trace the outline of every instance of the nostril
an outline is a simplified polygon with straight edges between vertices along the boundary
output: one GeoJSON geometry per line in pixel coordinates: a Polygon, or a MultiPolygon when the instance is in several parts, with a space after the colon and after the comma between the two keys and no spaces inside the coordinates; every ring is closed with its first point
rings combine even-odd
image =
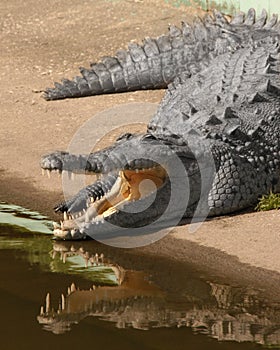
{"type": "Polygon", "coordinates": [[[121,135],[115,140],[118,141],[127,140],[131,138],[133,135],[134,134],[129,133],[125,133],[121,135]]]}
{"type": "Polygon", "coordinates": [[[57,170],[62,170],[63,165],[62,161],[58,158],[53,156],[46,156],[41,159],[40,165],[42,169],[57,170]]]}

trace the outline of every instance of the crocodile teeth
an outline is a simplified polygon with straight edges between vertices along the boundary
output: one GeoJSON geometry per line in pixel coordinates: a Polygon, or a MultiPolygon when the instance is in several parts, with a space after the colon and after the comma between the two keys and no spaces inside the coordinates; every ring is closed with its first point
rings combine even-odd
{"type": "Polygon", "coordinates": [[[43,316],[44,314],[44,308],[45,307],[41,306],[40,311],[40,316],[43,316]]]}
{"type": "Polygon", "coordinates": [[[65,308],[65,298],[64,294],[61,294],[61,309],[64,310],[65,308]]]}
{"type": "Polygon", "coordinates": [[[49,313],[50,309],[50,293],[47,293],[46,298],[46,313],[49,313]]]}
{"type": "Polygon", "coordinates": [[[73,238],[76,232],[75,228],[74,230],[73,228],[71,231],[71,235],[73,238]]]}
{"type": "Polygon", "coordinates": [[[43,169],[41,169],[42,174],[44,177],[45,173],[45,170],[43,169]]]}
{"type": "Polygon", "coordinates": [[[102,252],[100,255],[100,259],[102,263],[103,265],[104,263],[104,255],[102,252]]]}
{"type": "Polygon", "coordinates": [[[68,220],[68,216],[66,212],[63,213],[64,220],[68,220]]]}
{"type": "Polygon", "coordinates": [[[50,179],[51,177],[51,171],[47,169],[46,171],[47,173],[48,178],[50,179]]]}
{"type": "Polygon", "coordinates": [[[76,290],[76,287],[74,283],[72,283],[70,287],[70,291],[73,292],[77,291],[76,290]]]}

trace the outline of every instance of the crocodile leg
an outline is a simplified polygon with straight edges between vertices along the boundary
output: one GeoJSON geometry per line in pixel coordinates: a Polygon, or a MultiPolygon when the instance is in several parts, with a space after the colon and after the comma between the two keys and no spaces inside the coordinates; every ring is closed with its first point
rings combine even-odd
{"type": "Polygon", "coordinates": [[[223,150],[219,155],[224,159],[220,167],[218,167],[213,183],[212,188],[209,193],[208,198],[209,216],[216,216],[230,213],[250,207],[256,204],[258,197],[265,193],[267,193],[279,182],[279,178],[277,178],[276,173],[267,171],[267,166],[264,162],[258,169],[249,162],[248,159],[241,157],[235,152],[229,149],[227,151],[223,150]]]}

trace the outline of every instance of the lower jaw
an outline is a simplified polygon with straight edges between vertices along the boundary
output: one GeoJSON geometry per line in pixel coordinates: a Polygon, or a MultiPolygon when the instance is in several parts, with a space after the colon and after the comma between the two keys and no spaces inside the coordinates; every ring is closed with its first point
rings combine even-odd
{"type": "Polygon", "coordinates": [[[112,193],[93,203],[92,202],[84,214],[77,215],[73,215],[70,220],[65,212],[65,216],[66,220],[61,221],[61,225],[54,223],[54,235],[61,238],[66,237],[85,236],[82,232],[85,225],[96,227],[100,224],[104,224],[104,219],[110,219],[111,215],[122,210],[123,206],[143,198],[150,196],[149,188],[142,188],[142,192],[140,194],[139,186],[143,180],[149,180],[154,183],[154,187],[156,191],[166,182],[166,171],[160,166],[150,169],[144,169],[136,171],[126,170],[120,172],[119,176],[121,180],[116,193],[116,189],[111,190],[112,193]]]}

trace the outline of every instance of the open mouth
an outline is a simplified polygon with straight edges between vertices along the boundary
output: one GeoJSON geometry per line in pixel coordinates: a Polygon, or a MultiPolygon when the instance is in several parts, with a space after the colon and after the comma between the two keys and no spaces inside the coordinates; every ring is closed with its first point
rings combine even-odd
{"type": "Polygon", "coordinates": [[[161,165],[157,165],[151,168],[144,169],[122,170],[117,173],[111,174],[106,178],[106,176],[92,185],[92,190],[87,192],[83,192],[83,199],[72,200],[70,207],[67,202],[58,206],[55,210],[63,212],[63,220],[59,224],[54,222],[54,236],[64,238],[69,234],[73,238],[79,238],[79,233],[85,224],[100,224],[113,215],[121,210],[130,203],[138,201],[147,197],[153,194],[165,183],[167,176],[166,170],[161,165]]]}

